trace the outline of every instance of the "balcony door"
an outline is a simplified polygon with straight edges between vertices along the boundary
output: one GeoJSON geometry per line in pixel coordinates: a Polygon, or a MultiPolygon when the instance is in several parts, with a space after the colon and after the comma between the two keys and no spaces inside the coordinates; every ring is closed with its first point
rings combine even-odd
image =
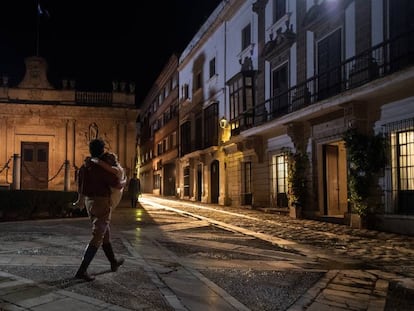
{"type": "Polygon", "coordinates": [[[318,43],[318,53],[317,57],[318,65],[318,99],[322,100],[337,94],[341,91],[341,86],[341,29],[340,28],[318,43]]]}
{"type": "Polygon", "coordinates": [[[286,64],[273,71],[272,78],[272,94],[273,98],[272,105],[272,117],[277,117],[286,114],[288,111],[288,65],[286,64]]]}

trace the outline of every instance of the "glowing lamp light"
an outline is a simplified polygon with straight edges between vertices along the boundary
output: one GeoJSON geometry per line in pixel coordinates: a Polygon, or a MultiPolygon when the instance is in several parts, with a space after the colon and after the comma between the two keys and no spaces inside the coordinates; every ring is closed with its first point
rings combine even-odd
{"type": "Polygon", "coordinates": [[[222,129],[225,129],[226,128],[228,124],[228,121],[224,116],[220,119],[219,124],[222,129]]]}

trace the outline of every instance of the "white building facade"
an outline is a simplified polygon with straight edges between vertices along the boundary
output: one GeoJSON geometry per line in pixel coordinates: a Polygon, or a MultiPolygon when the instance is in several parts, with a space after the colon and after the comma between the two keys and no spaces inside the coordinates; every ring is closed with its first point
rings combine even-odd
{"type": "MultiPolygon", "coordinates": [[[[354,212],[350,200],[350,181],[356,178],[353,170],[356,163],[350,158],[350,149],[346,142],[346,134],[354,130],[370,139],[379,133],[386,138],[386,148],[377,150],[386,154],[386,161],[375,176],[375,183],[369,187],[368,210],[372,225],[375,229],[414,234],[414,91],[412,87],[414,80],[414,21],[414,2],[407,0],[353,0],[319,1],[279,0],[231,1],[221,3],[198,32],[180,58],[179,66],[180,102],[179,108],[180,146],[177,191],[180,198],[210,203],[268,209],[289,213],[294,208],[303,217],[350,224],[350,215],[354,212]],[[303,158],[302,202],[292,200],[292,157],[299,155],[303,158]]],[[[358,171],[359,176],[364,176],[367,171],[358,171]]]]}

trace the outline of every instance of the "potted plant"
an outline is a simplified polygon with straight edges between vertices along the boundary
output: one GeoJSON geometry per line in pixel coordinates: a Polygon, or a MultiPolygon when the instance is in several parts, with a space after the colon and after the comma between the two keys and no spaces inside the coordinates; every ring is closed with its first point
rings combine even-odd
{"type": "Polygon", "coordinates": [[[306,204],[307,193],[307,172],[309,164],[309,159],[307,153],[297,151],[294,153],[289,150],[287,151],[288,159],[288,181],[289,185],[288,189],[288,198],[289,202],[290,216],[296,218],[301,218],[302,208],[306,204]]]}
{"type": "Polygon", "coordinates": [[[348,200],[350,204],[351,212],[351,227],[364,227],[366,224],[366,218],[370,211],[371,206],[375,198],[371,197],[379,172],[385,167],[387,159],[386,154],[386,140],[381,134],[371,135],[367,135],[360,132],[356,129],[352,128],[345,132],[343,138],[347,149],[348,163],[348,200]]]}

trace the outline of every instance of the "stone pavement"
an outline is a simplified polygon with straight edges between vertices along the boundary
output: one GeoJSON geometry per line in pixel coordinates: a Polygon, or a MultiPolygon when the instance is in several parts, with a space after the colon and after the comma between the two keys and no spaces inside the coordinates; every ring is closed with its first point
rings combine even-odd
{"type": "Polygon", "coordinates": [[[237,207],[226,207],[217,205],[197,203],[172,199],[167,200],[152,196],[146,196],[142,201],[153,205],[159,203],[167,204],[175,211],[210,221],[220,226],[265,240],[284,248],[297,250],[308,257],[325,264],[328,271],[324,279],[319,282],[293,306],[289,310],[293,311],[302,310],[386,310],[414,310],[414,237],[365,229],[354,229],[347,226],[312,220],[300,219],[293,219],[288,216],[266,213],[260,211],[237,207]],[[395,302],[390,296],[386,307],[387,293],[398,291],[404,293],[403,297],[397,297],[395,302]]]}
{"type": "MultiPolygon", "coordinates": [[[[50,220],[44,220],[0,223],[0,310],[83,310],[149,310],[153,311],[186,310],[220,310],[231,311],[248,309],[213,283],[194,270],[179,266],[170,268],[159,264],[158,258],[170,256],[153,245],[154,238],[161,234],[153,227],[150,215],[143,209],[133,209],[120,206],[114,215],[112,223],[113,245],[115,252],[125,258],[125,262],[115,274],[110,271],[108,262],[100,249],[89,268],[89,273],[97,277],[92,283],[72,278],[80,263],[80,256],[90,236],[90,225],[87,217],[50,220]]],[[[174,263],[175,258],[165,258],[174,263]]]]}
{"type": "MultiPolygon", "coordinates": [[[[197,276],[196,271],[178,270],[166,281],[160,279],[161,270],[157,270],[141,254],[154,251],[143,237],[147,234],[145,224],[150,216],[142,209],[133,210],[125,208],[120,210],[113,219],[115,229],[122,223],[122,234],[114,229],[114,247],[116,251],[130,254],[122,268],[124,273],[109,273],[106,259],[100,254],[94,259],[92,272],[98,279],[90,283],[71,279],[77,269],[84,244],[89,238],[88,219],[69,219],[0,223],[0,310],[189,310],[249,310],[210,281],[197,276]],[[133,299],[133,307],[123,309],[122,299],[133,299]],[[113,295],[113,303],[104,302],[103,295],[113,295]],[[124,234],[129,234],[137,239],[125,239],[124,234]],[[143,225],[137,228],[137,219],[143,225]],[[17,276],[23,274],[29,276],[25,278],[17,276]]],[[[154,205],[162,203],[189,215],[193,214],[224,227],[263,239],[282,247],[294,249],[326,266],[326,275],[288,310],[414,310],[414,303],[395,301],[386,308],[387,300],[391,287],[398,287],[408,291],[410,298],[414,290],[414,238],[376,231],[352,229],[344,226],[308,220],[298,220],[283,216],[245,209],[171,200],[161,200],[152,196],[144,196],[141,205],[154,205]]]]}

